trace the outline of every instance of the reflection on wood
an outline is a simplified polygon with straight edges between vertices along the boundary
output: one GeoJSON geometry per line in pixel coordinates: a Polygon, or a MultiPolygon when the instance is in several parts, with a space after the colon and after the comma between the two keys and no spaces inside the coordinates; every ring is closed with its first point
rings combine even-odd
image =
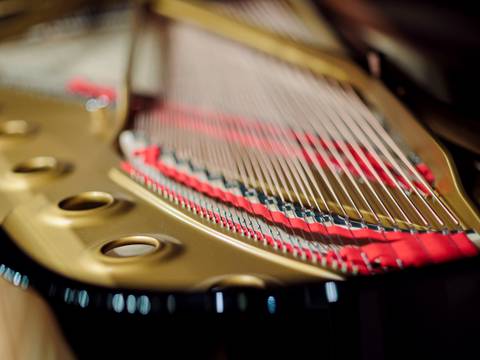
{"type": "Polygon", "coordinates": [[[75,359],[61,333],[58,325],[50,309],[41,297],[31,290],[22,290],[11,285],[2,279],[0,279],[0,359],[30,360],[43,359],[63,359],[61,360],[75,359]]]}

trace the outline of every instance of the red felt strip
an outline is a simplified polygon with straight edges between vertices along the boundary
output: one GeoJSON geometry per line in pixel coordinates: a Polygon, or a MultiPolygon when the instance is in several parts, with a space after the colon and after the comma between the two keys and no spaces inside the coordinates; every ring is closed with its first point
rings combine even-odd
{"type": "Polygon", "coordinates": [[[115,89],[111,87],[99,85],[80,77],[72,78],[66,85],[68,91],[81,96],[95,98],[104,97],[110,101],[115,101],[117,95],[115,89]]]}
{"type": "MultiPolygon", "coordinates": [[[[142,177],[144,181],[154,185],[161,191],[166,192],[181,203],[187,205],[198,213],[206,214],[209,219],[223,225],[231,230],[252,236],[258,240],[264,241],[266,245],[280,249],[284,249],[289,253],[296,253],[304,256],[308,260],[314,260],[320,262],[325,259],[329,266],[338,261],[347,265],[347,270],[351,271],[355,268],[359,274],[371,274],[380,270],[369,269],[365,261],[364,255],[370,263],[376,264],[380,267],[395,268],[400,267],[396,259],[400,259],[403,267],[420,266],[433,262],[449,261],[465,256],[473,256],[479,252],[464,233],[458,233],[451,235],[445,235],[433,233],[419,234],[406,237],[395,236],[397,240],[387,243],[372,243],[362,246],[345,246],[340,249],[340,259],[335,251],[329,251],[325,257],[317,251],[298,247],[245,227],[209,210],[207,210],[160,184],[155,182],[137,170],[130,163],[122,163],[122,168],[127,172],[133,175],[142,177]]],[[[330,228],[339,227],[334,225],[330,228]]]]}
{"type": "MultiPolygon", "coordinates": [[[[196,133],[200,132],[212,137],[227,141],[235,142],[249,147],[253,146],[263,151],[271,152],[287,157],[301,157],[310,163],[314,160],[304,150],[272,140],[275,135],[290,135],[293,141],[305,137],[311,145],[320,143],[323,149],[329,152],[332,146],[341,154],[343,154],[343,148],[338,141],[328,141],[321,139],[315,134],[299,133],[290,129],[284,131],[284,133],[272,126],[262,122],[213,113],[204,113],[194,109],[185,110],[185,106],[181,107],[177,104],[173,105],[166,104],[155,111],[156,117],[163,122],[172,122],[177,126],[196,133]],[[256,135],[241,131],[235,125],[240,125],[245,130],[255,131],[256,135]],[[215,119],[223,121],[221,127],[210,119],[215,119]],[[264,134],[257,134],[259,128],[264,134]]],[[[363,155],[369,162],[368,167],[352,145],[347,143],[346,146],[369,181],[376,182],[377,178],[371,172],[369,166],[373,168],[382,182],[386,185],[393,188],[398,187],[392,177],[408,190],[412,189],[409,183],[402,175],[397,173],[393,165],[387,162],[383,162],[392,175],[387,174],[373,155],[364,148],[360,147],[363,155]]],[[[419,172],[428,182],[433,183],[434,179],[433,174],[425,164],[419,164],[419,172]]],[[[416,188],[427,195],[432,192],[419,181],[410,181],[416,188]]],[[[353,165],[345,160],[349,172],[356,177],[361,176],[353,165]]],[[[328,155],[328,159],[337,169],[342,170],[338,161],[333,155],[328,155]]],[[[320,166],[325,167],[327,162],[314,150],[320,166]]]]}
{"type": "MultiPolygon", "coordinates": [[[[166,176],[208,196],[242,209],[253,215],[260,216],[269,221],[295,230],[327,236],[337,236],[357,240],[380,241],[396,241],[402,239],[416,239],[412,234],[405,232],[380,232],[370,229],[350,230],[337,225],[332,225],[327,228],[321,224],[309,224],[304,219],[298,218],[290,218],[280,211],[271,211],[264,205],[260,203],[254,203],[243,197],[223,190],[208,183],[201,181],[195,177],[180,171],[163,163],[159,157],[160,151],[157,146],[152,146],[135,151],[134,155],[141,156],[146,164],[153,167],[166,176]]],[[[421,238],[425,234],[421,234],[416,236],[421,238]]]]}

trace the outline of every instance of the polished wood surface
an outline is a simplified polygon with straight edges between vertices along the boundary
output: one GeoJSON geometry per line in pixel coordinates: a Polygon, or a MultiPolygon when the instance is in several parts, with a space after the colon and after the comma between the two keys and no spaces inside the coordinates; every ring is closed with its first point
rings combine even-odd
{"type": "Polygon", "coordinates": [[[36,293],[29,289],[25,290],[13,286],[0,277],[0,359],[7,360],[33,360],[40,359],[45,360],[62,359],[62,360],[75,359],[63,336],[55,318],[45,301],[36,293]]]}

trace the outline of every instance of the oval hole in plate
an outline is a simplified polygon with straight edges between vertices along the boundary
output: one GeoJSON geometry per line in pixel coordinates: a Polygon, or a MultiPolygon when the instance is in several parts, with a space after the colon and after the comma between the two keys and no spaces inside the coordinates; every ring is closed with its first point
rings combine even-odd
{"type": "Polygon", "coordinates": [[[67,198],[59,202],[58,207],[63,210],[68,211],[82,211],[98,209],[107,207],[113,204],[115,200],[112,195],[104,192],[93,191],[81,193],[67,198]]]}
{"type": "Polygon", "coordinates": [[[259,277],[253,275],[241,274],[236,274],[234,275],[230,275],[226,276],[219,280],[214,283],[211,287],[212,290],[221,290],[229,288],[252,288],[263,289],[267,286],[267,282],[263,279],[259,277]]]}
{"type": "Polygon", "coordinates": [[[33,132],[34,128],[31,124],[26,121],[22,120],[10,120],[8,121],[0,122],[0,136],[19,136],[26,135],[33,132]]]}
{"type": "Polygon", "coordinates": [[[132,257],[143,256],[154,252],[158,250],[163,247],[161,243],[156,239],[152,237],[148,236],[140,235],[135,236],[130,236],[121,238],[117,240],[112,241],[102,247],[101,252],[106,256],[116,258],[127,258],[132,257]]]}
{"type": "Polygon", "coordinates": [[[13,172],[19,174],[25,174],[42,173],[56,170],[59,166],[58,161],[54,157],[42,156],[38,156],[40,157],[35,157],[23,162],[18,164],[13,168],[13,172]]]}

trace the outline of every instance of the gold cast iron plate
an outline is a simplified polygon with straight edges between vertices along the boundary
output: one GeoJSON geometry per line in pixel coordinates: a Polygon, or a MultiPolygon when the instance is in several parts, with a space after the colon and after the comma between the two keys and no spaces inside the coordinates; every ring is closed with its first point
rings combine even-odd
{"type": "MultiPolygon", "coordinates": [[[[118,122],[107,128],[108,137],[92,130],[105,127],[104,117],[87,113],[81,103],[0,89],[0,118],[3,124],[18,120],[27,122],[26,134],[0,135],[0,220],[13,241],[31,257],[42,265],[67,277],[101,286],[161,289],[185,289],[204,288],[233,279],[247,279],[249,275],[258,280],[243,283],[286,283],[319,279],[341,279],[339,275],[273,252],[233,234],[229,235],[218,226],[214,227],[197,217],[193,218],[182,209],[158,198],[115,169],[121,159],[104,139],[111,139],[118,129],[118,122]],[[164,243],[158,251],[134,258],[112,258],[102,255],[101,251],[106,245],[136,235],[157,238],[164,243]],[[94,207],[87,210],[68,211],[57,206],[63,200],[73,196],[66,204],[74,204],[73,208],[83,201],[94,207]]],[[[326,75],[350,84],[362,94],[370,105],[384,115],[389,125],[432,169],[437,179],[437,189],[466,227],[480,230],[478,214],[463,193],[450,158],[439,144],[415,121],[411,115],[384,87],[346,60],[322,53],[235,21],[188,1],[161,0],[152,9],[164,16],[190,22],[322,75],[326,75]]]]}
{"type": "MultiPolygon", "coordinates": [[[[95,121],[80,103],[0,89],[1,109],[1,121],[22,120],[35,125],[36,130],[24,136],[0,136],[0,220],[13,241],[26,253],[36,261],[47,268],[70,278],[101,286],[161,289],[191,289],[211,286],[225,278],[240,275],[252,275],[267,282],[286,283],[324,278],[340,280],[340,276],[317,267],[263,249],[250,241],[242,241],[234,235],[230,236],[221,228],[210,224],[199,218],[194,219],[183,210],[156,197],[115,168],[122,160],[106,142],[90,132],[90,121],[95,121]],[[101,248],[107,243],[132,235],[150,235],[168,243],[157,252],[133,258],[112,258],[102,255],[101,248]],[[52,170],[18,173],[12,171],[17,165],[36,157],[56,158],[58,163],[68,164],[63,171],[52,170]],[[98,208],[76,211],[63,210],[58,205],[63,200],[77,194],[81,199],[104,204],[98,208]],[[113,195],[113,201],[104,193],[113,195]],[[172,249],[165,253],[164,248],[172,249]]],[[[75,208],[79,205],[71,201],[62,203],[63,207],[75,208]]]]}

